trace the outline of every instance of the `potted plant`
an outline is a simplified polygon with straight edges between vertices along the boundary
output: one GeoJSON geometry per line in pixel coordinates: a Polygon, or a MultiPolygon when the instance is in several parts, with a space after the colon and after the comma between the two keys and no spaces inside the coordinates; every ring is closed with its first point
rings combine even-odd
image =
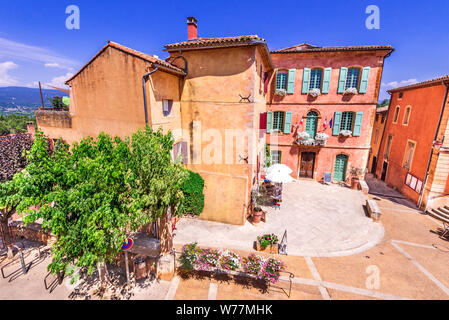
{"type": "Polygon", "coordinates": [[[279,240],[277,236],[274,234],[265,234],[265,235],[257,237],[257,251],[268,251],[266,252],[277,254],[278,252],[278,245],[277,245],[279,240]]]}
{"type": "Polygon", "coordinates": [[[262,217],[264,213],[262,209],[260,207],[256,207],[253,209],[252,218],[252,222],[255,223],[260,223],[262,217]]]}
{"type": "Polygon", "coordinates": [[[300,132],[296,135],[298,135],[298,139],[301,140],[305,140],[310,138],[310,136],[307,132],[303,131],[305,132],[300,132]]]}
{"type": "Polygon", "coordinates": [[[352,135],[352,131],[348,130],[341,130],[339,134],[342,136],[347,137],[351,136],[352,135]]]}
{"type": "Polygon", "coordinates": [[[314,89],[309,90],[308,95],[310,95],[310,96],[315,98],[319,96],[321,93],[320,89],[316,88],[312,88],[314,89]]]}
{"type": "Polygon", "coordinates": [[[275,95],[282,96],[283,96],[287,95],[287,91],[284,89],[276,89],[275,91],[275,95]]]}
{"type": "Polygon", "coordinates": [[[363,174],[363,170],[361,168],[355,167],[351,167],[350,171],[351,177],[351,189],[358,189],[359,179],[359,177],[363,174]]]}
{"type": "Polygon", "coordinates": [[[358,93],[357,89],[355,88],[347,88],[343,93],[343,95],[354,95],[358,93]]]}

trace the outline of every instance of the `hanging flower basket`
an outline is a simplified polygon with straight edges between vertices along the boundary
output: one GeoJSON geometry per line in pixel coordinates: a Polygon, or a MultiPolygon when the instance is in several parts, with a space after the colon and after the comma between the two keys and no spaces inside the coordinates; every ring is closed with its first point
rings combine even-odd
{"type": "Polygon", "coordinates": [[[316,97],[320,96],[321,92],[320,89],[316,88],[309,90],[308,95],[310,95],[312,97],[316,97]]]}
{"type": "Polygon", "coordinates": [[[327,140],[329,136],[326,134],[322,132],[318,133],[317,133],[315,137],[315,140],[321,141],[325,141],[327,140]]]}
{"type": "Polygon", "coordinates": [[[287,95],[287,91],[284,89],[276,89],[275,91],[275,95],[282,96],[283,96],[287,95]]]}
{"type": "Polygon", "coordinates": [[[352,135],[352,131],[348,130],[341,130],[340,133],[341,137],[342,136],[348,137],[352,135]]]}
{"type": "Polygon", "coordinates": [[[342,93],[345,95],[354,95],[358,94],[358,92],[356,88],[348,88],[342,93]]]}
{"type": "Polygon", "coordinates": [[[310,136],[307,132],[303,131],[305,132],[299,132],[298,135],[298,139],[303,140],[309,139],[310,137],[310,136]]]}
{"type": "Polygon", "coordinates": [[[298,144],[303,145],[315,145],[316,143],[317,142],[313,139],[309,138],[310,139],[302,139],[304,140],[298,139],[297,142],[298,144]]]}

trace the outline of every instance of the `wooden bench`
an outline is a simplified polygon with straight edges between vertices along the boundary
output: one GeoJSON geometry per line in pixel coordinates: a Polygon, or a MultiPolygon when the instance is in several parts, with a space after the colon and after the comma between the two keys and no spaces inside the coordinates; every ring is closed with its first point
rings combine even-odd
{"type": "Polygon", "coordinates": [[[381,212],[375,200],[366,200],[366,207],[368,211],[369,215],[375,222],[379,221],[381,216],[381,212]]]}

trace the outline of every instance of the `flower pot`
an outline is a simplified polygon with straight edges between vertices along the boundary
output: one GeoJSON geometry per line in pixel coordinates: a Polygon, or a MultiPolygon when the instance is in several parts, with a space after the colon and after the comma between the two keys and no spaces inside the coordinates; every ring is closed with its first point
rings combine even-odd
{"type": "Polygon", "coordinates": [[[267,247],[263,248],[257,240],[256,245],[256,250],[262,252],[271,253],[271,249],[269,244],[267,247]]]}
{"type": "Polygon", "coordinates": [[[263,215],[263,211],[253,211],[252,216],[252,222],[255,223],[260,223],[263,215]]]}
{"type": "Polygon", "coordinates": [[[351,189],[357,190],[358,189],[359,179],[357,178],[352,178],[351,181],[351,189]]]}

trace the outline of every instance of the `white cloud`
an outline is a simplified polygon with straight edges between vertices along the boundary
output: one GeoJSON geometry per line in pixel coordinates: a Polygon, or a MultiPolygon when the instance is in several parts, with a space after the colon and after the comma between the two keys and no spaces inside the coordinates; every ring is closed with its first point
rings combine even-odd
{"type": "Polygon", "coordinates": [[[44,66],[48,68],[57,68],[61,69],[74,70],[74,68],[72,67],[68,67],[62,66],[58,63],[55,62],[51,63],[45,63],[44,66]]]}
{"type": "Polygon", "coordinates": [[[399,87],[410,85],[417,83],[418,83],[418,80],[416,79],[410,79],[406,80],[398,81],[394,81],[387,83],[382,83],[382,87],[383,87],[387,90],[399,87]]]}
{"type": "Polygon", "coordinates": [[[48,84],[55,87],[64,88],[68,88],[67,84],[66,86],[64,82],[74,75],[74,73],[69,72],[64,75],[53,78],[50,82],[46,83],[48,84]]]}
{"type": "Polygon", "coordinates": [[[50,67],[56,67],[57,64],[59,68],[72,69],[74,68],[72,67],[78,65],[78,62],[69,58],[60,55],[48,49],[35,46],[28,45],[3,38],[0,37],[0,58],[7,59],[15,58],[15,59],[27,61],[38,62],[51,65],[50,67]]]}
{"type": "Polygon", "coordinates": [[[19,82],[8,74],[9,71],[18,67],[18,65],[11,61],[8,61],[0,63],[0,86],[8,86],[17,85],[19,82]]]}

